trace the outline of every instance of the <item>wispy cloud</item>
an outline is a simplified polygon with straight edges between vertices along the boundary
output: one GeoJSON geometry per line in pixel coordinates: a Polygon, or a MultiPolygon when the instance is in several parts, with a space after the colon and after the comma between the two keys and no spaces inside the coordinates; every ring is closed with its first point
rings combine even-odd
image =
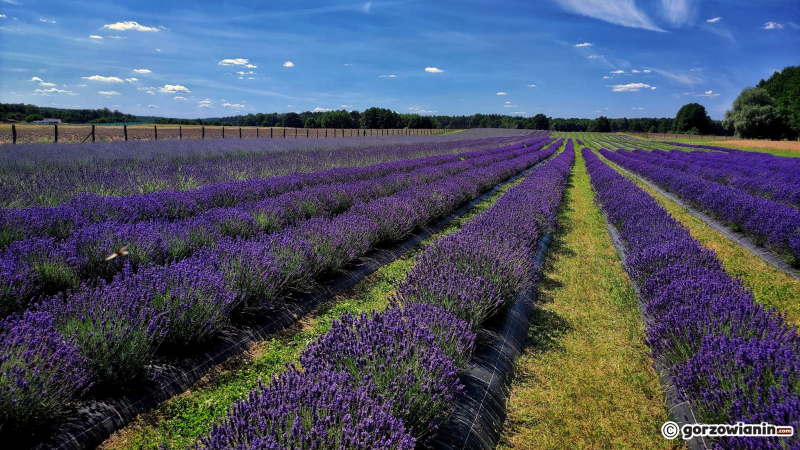
{"type": "Polygon", "coordinates": [[[387,75],[381,75],[378,77],[383,78],[396,78],[397,76],[393,74],[389,74],[387,75]]]}
{"type": "Polygon", "coordinates": [[[134,72],[141,74],[147,74],[152,73],[151,70],[145,69],[133,69],[134,72]]]}
{"type": "Polygon", "coordinates": [[[198,102],[198,107],[205,108],[213,108],[212,103],[209,99],[208,99],[198,102]]]}
{"type": "Polygon", "coordinates": [[[617,71],[613,71],[610,73],[615,74],[623,74],[626,72],[622,70],[615,70],[617,71]]]}
{"type": "Polygon", "coordinates": [[[158,32],[158,28],[154,27],[149,27],[141,25],[137,22],[133,21],[127,21],[123,22],[119,22],[112,24],[106,24],[102,28],[120,31],[132,30],[139,31],[158,32]]]}
{"type": "Polygon", "coordinates": [[[247,106],[242,104],[223,103],[222,105],[223,107],[238,108],[244,108],[247,106]]]}
{"type": "Polygon", "coordinates": [[[431,73],[441,73],[445,71],[435,67],[426,67],[425,70],[426,72],[431,73]]]}
{"type": "Polygon", "coordinates": [[[650,73],[653,71],[649,69],[645,69],[644,68],[643,73],[650,73]]]}
{"type": "Polygon", "coordinates": [[[108,36],[112,39],[127,39],[127,37],[120,36],[116,35],[112,36],[108,36]]]}
{"type": "Polygon", "coordinates": [[[168,84],[158,89],[160,90],[158,92],[171,94],[180,93],[190,93],[190,90],[184,86],[180,85],[170,85],[168,84]]]}
{"type": "Polygon", "coordinates": [[[71,95],[77,95],[70,91],[56,88],[51,88],[49,89],[36,89],[34,94],[32,95],[36,95],[39,94],[44,96],[48,96],[52,94],[58,94],[63,93],[71,95]]]}
{"type": "Polygon", "coordinates": [[[502,96],[507,95],[507,93],[505,92],[500,91],[502,92],[497,92],[497,94],[495,95],[502,96]]]}
{"type": "Polygon", "coordinates": [[[246,75],[254,74],[255,72],[251,70],[246,72],[245,71],[241,71],[235,72],[238,74],[243,75],[248,74],[246,75]]]}
{"type": "Polygon", "coordinates": [[[115,91],[98,91],[98,95],[99,94],[107,96],[114,96],[121,95],[119,92],[115,91]]]}
{"type": "Polygon", "coordinates": [[[414,107],[409,107],[408,110],[412,112],[410,113],[417,114],[431,114],[436,113],[439,111],[431,110],[427,110],[414,107]]]}
{"type": "Polygon", "coordinates": [[[604,55],[591,55],[587,58],[592,59],[600,59],[604,57],[604,55]]]}
{"type": "Polygon", "coordinates": [[[86,79],[92,81],[96,81],[114,83],[121,83],[124,81],[123,80],[117,77],[106,77],[98,75],[94,75],[94,76],[87,77],[83,77],[81,78],[86,79]]]}
{"type": "Polygon", "coordinates": [[[291,61],[287,61],[283,63],[283,67],[294,67],[294,63],[291,61]]]}
{"type": "Polygon", "coordinates": [[[159,108],[159,107],[153,104],[149,104],[148,107],[149,108],[159,108]]]}
{"type": "Polygon", "coordinates": [[[340,105],[340,107],[345,108],[353,107],[355,105],[340,105]]]}
{"type": "Polygon", "coordinates": [[[373,1],[369,1],[365,3],[362,8],[362,11],[366,13],[370,13],[373,1]]]}
{"type": "Polygon", "coordinates": [[[126,78],[125,81],[130,82],[137,82],[140,81],[136,78],[126,78]]]}
{"type": "Polygon", "coordinates": [[[0,14],[0,18],[6,18],[7,16],[3,14],[0,14]]]}
{"type": "Polygon", "coordinates": [[[94,39],[103,39],[103,37],[98,35],[90,35],[89,38],[94,39]]]}
{"type": "Polygon", "coordinates": [[[645,29],[655,31],[665,31],[660,28],[642,11],[636,6],[634,0],[554,0],[563,8],[574,13],[594,18],[615,24],[628,27],[645,29]]]}
{"type": "Polygon", "coordinates": [[[629,83],[631,84],[619,85],[610,85],[606,87],[611,87],[613,92],[636,92],[645,89],[655,90],[657,88],[648,84],[642,83],[629,83]]]}
{"type": "Polygon", "coordinates": [[[780,29],[784,28],[784,25],[776,22],[768,22],[762,27],[760,28],[768,30],[776,29],[780,29]]]}
{"type": "Polygon", "coordinates": [[[39,18],[39,20],[40,22],[49,23],[55,24],[57,22],[54,20],[48,20],[43,18],[39,18]]]}
{"type": "Polygon", "coordinates": [[[181,96],[176,96],[175,95],[174,100],[189,100],[185,97],[181,96]]]}
{"type": "Polygon", "coordinates": [[[689,22],[691,18],[692,9],[691,8],[691,4],[689,0],[661,0],[662,8],[663,12],[667,19],[671,22],[673,26],[680,26],[689,22]]]}
{"type": "MultiPolygon", "coordinates": [[[[698,77],[685,75],[678,73],[669,72],[664,70],[658,69],[653,69],[651,70],[665,77],[674,83],[683,85],[690,86],[701,83],[703,80],[698,77]]],[[[652,69],[648,69],[644,71],[647,73],[652,69]]]]}
{"type": "Polygon", "coordinates": [[[721,17],[714,17],[716,18],[709,19],[705,22],[712,23],[716,23],[720,21],[721,19],[721,17]]]}
{"type": "Polygon", "coordinates": [[[538,87],[534,84],[528,84],[525,86],[530,87],[538,87]]]}
{"type": "Polygon", "coordinates": [[[588,47],[593,45],[593,44],[587,42],[583,43],[574,45],[574,47],[588,47]]]}
{"type": "Polygon", "coordinates": [[[642,72],[636,69],[633,69],[631,72],[631,73],[636,74],[638,74],[642,72]]]}
{"type": "Polygon", "coordinates": [[[333,109],[329,108],[316,107],[312,112],[324,112],[333,111],[333,109]]]}

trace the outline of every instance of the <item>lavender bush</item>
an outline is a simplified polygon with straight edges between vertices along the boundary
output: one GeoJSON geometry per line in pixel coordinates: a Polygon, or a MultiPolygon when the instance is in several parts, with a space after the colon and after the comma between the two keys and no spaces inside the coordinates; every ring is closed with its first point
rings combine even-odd
{"type": "Polygon", "coordinates": [[[26,312],[20,316],[10,316],[0,322],[0,430],[35,427],[55,418],[71,402],[75,400],[90,386],[90,374],[86,358],[80,355],[78,346],[72,339],[66,338],[55,330],[53,317],[45,313],[26,312]]]}

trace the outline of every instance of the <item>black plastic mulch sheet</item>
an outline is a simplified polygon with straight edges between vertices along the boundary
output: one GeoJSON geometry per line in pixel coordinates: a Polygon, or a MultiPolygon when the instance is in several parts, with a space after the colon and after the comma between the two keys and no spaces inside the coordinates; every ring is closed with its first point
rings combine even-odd
{"type": "Polygon", "coordinates": [[[123,395],[111,398],[91,399],[82,402],[74,409],[65,414],[66,419],[47,430],[36,432],[48,435],[44,439],[38,434],[23,441],[3,441],[0,448],[42,450],[46,449],[71,450],[93,448],[101,443],[113,433],[128,424],[140,414],[148,412],[160,403],[184,392],[189,389],[215,366],[234,356],[242,354],[254,343],[265,340],[275,333],[290,326],[317,306],[334,297],[339,291],[353,286],[384,265],[390,263],[503,187],[549,161],[552,156],[505,181],[436,224],[413,233],[409,239],[396,245],[371,252],[349,270],[340,272],[333,280],[306,296],[286,305],[273,313],[261,323],[248,326],[238,326],[227,331],[218,339],[218,344],[206,352],[171,361],[167,364],[153,366],[159,372],[156,380],[137,387],[123,395]]]}
{"type": "MultiPolygon", "coordinates": [[[[494,448],[499,440],[506,416],[506,401],[513,377],[516,361],[524,350],[525,342],[529,326],[529,318],[534,306],[536,296],[535,290],[521,297],[511,308],[506,309],[485,323],[478,337],[478,342],[471,362],[472,366],[460,380],[466,385],[466,391],[459,401],[455,412],[446,423],[439,428],[439,432],[432,445],[434,449],[445,450],[481,450],[494,448]]],[[[542,241],[536,256],[536,271],[538,272],[543,264],[546,251],[552,238],[552,234],[548,234],[542,241]]]]}

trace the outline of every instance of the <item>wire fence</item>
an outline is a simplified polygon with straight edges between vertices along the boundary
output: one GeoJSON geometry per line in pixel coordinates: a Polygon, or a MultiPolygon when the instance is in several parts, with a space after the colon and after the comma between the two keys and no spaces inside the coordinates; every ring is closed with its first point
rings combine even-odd
{"type": "Polygon", "coordinates": [[[451,131],[447,129],[363,129],[331,128],[281,128],[213,126],[159,125],[61,125],[12,125],[0,125],[0,144],[101,142],[139,140],[225,139],[279,138],[284,139],[317,138],[331,138],[383,136],[436,135],[451,131]]]}

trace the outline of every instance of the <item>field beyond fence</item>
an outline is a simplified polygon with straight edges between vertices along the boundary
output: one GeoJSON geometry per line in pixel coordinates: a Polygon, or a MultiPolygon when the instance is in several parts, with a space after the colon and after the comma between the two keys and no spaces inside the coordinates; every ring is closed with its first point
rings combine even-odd
{"type": "Polygon", "coordinates": [[[372,129],[310,128],[239,127],[223,126],[149,125],[96,126],[90,125],[13,125],[0,125],[0,144],[33,143],[43,143],[54,142],[58,143],[126,141],[131,140],[172,140],[195,139],[233,139],[278,138],[294,139],[303,138],[332,138],[378,136],[422,135],[441,134],[452,130],[440,129],[372,129]]]}

